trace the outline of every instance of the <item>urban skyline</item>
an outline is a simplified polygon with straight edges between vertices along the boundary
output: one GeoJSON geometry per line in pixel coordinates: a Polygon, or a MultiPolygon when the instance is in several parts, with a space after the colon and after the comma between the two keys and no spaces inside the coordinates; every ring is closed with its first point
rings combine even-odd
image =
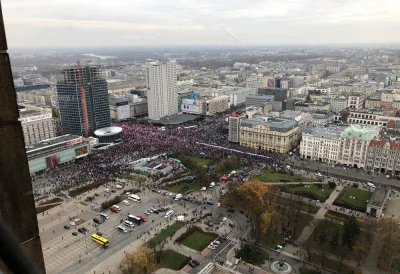
{"type": "Polygon", "coordinates": [[[98,46],[179,45],[292,45],[372,43],[400,43],[400,38],[393,34],[398,28],[400,20],[397,15],[400,9],[399,1],[392,0],[375,1],[371,0],[327,1],[294,0],[283,2],[276,0],[266,2],[257,0],[247,1],[245,6],[242,1],[171,1],[160,3],[139,0],[131,2],[122,0],[114,2],[102,1],[86,1],[77,3],[73,1],[56,2],[19,0],[21,1],[4,0],[3,7],[6,29],[10,47],[33,47],[98,46]]]}

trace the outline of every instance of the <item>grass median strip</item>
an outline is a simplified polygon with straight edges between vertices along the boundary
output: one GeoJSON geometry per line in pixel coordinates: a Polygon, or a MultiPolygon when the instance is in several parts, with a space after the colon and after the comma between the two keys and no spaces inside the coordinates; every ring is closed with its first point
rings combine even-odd
{"type": "Polygon", "coordinates": [[[183,222],[175,222],[175,223],[171,225],[149,240],[149,244],[153,243],[157,243],[172,236],[177,231],[184,226],[185,226],[185,223],[183,222]]]}

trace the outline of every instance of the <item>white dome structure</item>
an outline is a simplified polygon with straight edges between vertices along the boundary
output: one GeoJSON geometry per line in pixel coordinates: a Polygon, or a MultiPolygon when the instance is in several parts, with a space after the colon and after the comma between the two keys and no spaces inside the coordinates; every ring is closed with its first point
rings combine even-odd
{"type": "Polygon", "coordinates": [[[120,127],[116,127],[110,126],[112,127],[107,127],[99,129],[97,129],[94,133],[95,137],[99,139],[99,143],[117,143],[122,142],[122,128],[120,127]]]}

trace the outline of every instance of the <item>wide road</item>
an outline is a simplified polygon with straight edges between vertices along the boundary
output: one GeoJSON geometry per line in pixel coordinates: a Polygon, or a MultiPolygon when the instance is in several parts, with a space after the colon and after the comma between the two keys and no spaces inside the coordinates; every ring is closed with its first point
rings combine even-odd
{"type": "MultiPolygon", "coordinates": [[[[146,196],[141,195],[142,203],[135,203],[130,200],[130,205],[119,204],[122,210],[118,213],[112,213],[108,209],[106,213],[111,217],[104,223],[99,226],[99,230],[110,241],[110,245],[108,249],[103,249],[96,243],[91,240],[91,234],[97,230],[92,226],[93,222],[92,219],[86,219],[89,221],[77,227],[85,226],[91,232],[85,235],[80,233],[76,237],[71,234],[72,230],[68,230],[57,238],[52,240],[52,244],[44,245],[43,249],[47,273],[82,273],[94,267],[97,263],[123,248],[138,238],[152,229],[161,229],[174,222],[169,219],[164,218],[165,213],[155,214],[154,213],[147,217],[148,221],[131,229],[131,233],[121,233],[115,228],[120,224],[121,220],[127,218],[127,214],[144,215],[143,212],[152,207],[158,207],[158,200],[162,200],[161,195],[151,192],[146,196]]],[[[187,202],[185,208],[176,202],[170,204],[171,199],[167,197],[166,202],[172,206],[175,214],[190,212],[198,205],[187,202]]],[[[92,212],[90,217],[99,216],[94,212],[92,212]]]]}

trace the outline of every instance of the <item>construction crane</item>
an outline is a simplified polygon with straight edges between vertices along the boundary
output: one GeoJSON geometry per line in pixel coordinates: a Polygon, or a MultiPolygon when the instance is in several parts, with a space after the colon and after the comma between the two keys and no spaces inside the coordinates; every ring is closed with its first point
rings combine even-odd
{"type": "Polygon", "coordinates": [[[87,104],[86,100],[85,89],[83,79],[83,75],[81,63],[81,60],[78,58],[76,62],[77,66],[78,76],[78,81],[80,90],[82,107],[83,111],[84,126],[85,132],[85,137],[87,138],[89,134],[89,125],[87,108],[87,104]]]}

